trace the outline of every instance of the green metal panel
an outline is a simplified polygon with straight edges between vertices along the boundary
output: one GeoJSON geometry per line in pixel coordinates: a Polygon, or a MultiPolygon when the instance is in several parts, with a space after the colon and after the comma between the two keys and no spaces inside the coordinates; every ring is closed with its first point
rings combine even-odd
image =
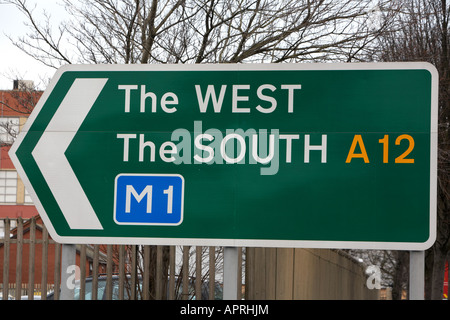
{"type": "Polygon", "coordinates": [[[38,205],[39,212],[52,224],[53,236],[64,242],[202,244],[264,246],[422,249],[431,246],[435,235],[436,107],[436,71],[428,64],[399,64],[238,65],[144,66],[70,66],[59,71],[13,149],[13,159],[38,205]],[[65,156],[102,226],[101,230],[71,228],[32,154],[33,150],[76,79],[108,79],[66,151],[65,156]],[[122,225],[114,222],[114,180],[119,174],[175,174],[184,177],[184,221],[178,226],[122,225]],[[213,87],[219,101],[222,88],[224,93],[220,112],[215,112],[211,100],[206,111],[201,113],[197,85],[204,99],[208,85],[213,87]],[[257,150],[260,157],[267,156],[270,134],[274,134],[273,155],[269,163],[255,163],[251,152],[253,135],[266,144],[257,150]],[[210,134],[215,140],[201,139],[202,146],[210,146],[215,153],[212,163],[198,163],[193,156],[208,157],[194,141],[201,134],[210,134]],[[239,141],[245,141],[245,157],[238,163],[227,163],[221,155],[220,145],[228,134],[229,141],[225,145],[229,148],[235,143],[234,154],[228,149],[228,156],[235,160],[242,150],[239,141]],[[175,162],[164,161],[159,149],[167,141],[177,146],[177,154],[162,154],[175,157],[175,162]],[[151,161],[149,147],[144,148],[143,162],[139,160],[141,135],[144,142],[154,142],[155,158],[151,161]],[[141,112],[141,94],[151,92],[157,97],[156,112],[152,112],[152,98],[145,99],[145,111],[141,112]],[[169,92],[173,93],[165,100],[178,102],[165,105],[173,113],[164,112],[160,99],[169,92]],[[310,146],[322,146],[321,150],[305,150],[310,146]],[[129,93],[129,113],[125,108],[129,93]],[[127,90],[123,86],[137,86],[127,90]]]}

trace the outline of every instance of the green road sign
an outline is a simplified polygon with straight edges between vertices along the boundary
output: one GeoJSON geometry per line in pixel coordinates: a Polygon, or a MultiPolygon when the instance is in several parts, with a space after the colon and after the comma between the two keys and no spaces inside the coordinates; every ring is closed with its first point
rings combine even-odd
{"type": "Polygon", "coordinates": [[[422,250],[432,245],[436,231],[437,103],[437,71],[427,63],[372,63],[366,64],[272,64],[208,65],[70,65],[58,70],[10,151],[15,165],[53,238],[63,243],[178,244],[240,246],[395,249],[422,250]]]}

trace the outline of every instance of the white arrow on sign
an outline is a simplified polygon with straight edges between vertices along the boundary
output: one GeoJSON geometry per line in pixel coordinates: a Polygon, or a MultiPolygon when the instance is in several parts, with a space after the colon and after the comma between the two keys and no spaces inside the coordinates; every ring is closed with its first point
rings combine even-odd
{"type": "Polygon", "coordinates": [[[102,90],[108,79],[75,79],[75,80],[32,152],[32,154],[60,208],[68,224],[71,229],[103,229],[103,228],[88,199],[64,154],[96,100],[102,90]]]}

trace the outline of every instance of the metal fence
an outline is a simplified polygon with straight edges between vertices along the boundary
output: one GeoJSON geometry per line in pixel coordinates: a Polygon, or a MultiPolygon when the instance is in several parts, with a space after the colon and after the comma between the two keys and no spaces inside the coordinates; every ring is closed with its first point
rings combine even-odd
{"type": "MultiPolygon", "coordinates": [[[[64,278],[75,286],[75,299],[110,300],[158,300],[221,299],[223,280],[223,247],[180,246],[102,245],[76,245],[76,264],[68,267],[64,278]]],[[[335,250],[318,250],[263,248],[238,248],[238,260],[237,299],[307,299],[311,298],[348,299],[377,299],[377,293],[368,290],[362,265],[335,250]]],[[[52,240],[39,217],[28,219],[0,219],[0,299],[6,300],[33,299],[60,299],[62,245],[52,240]]]]}
{"type": "MultiPolygon", "coordinates": [[[[77,299],[144,299],[222,299],[222,265],[223,253],[221,247],[109,245],[96,245],[76,245],[76,265],[66,271],[71,273],[70,279],[75,287],[75,294],[77,299]]],[[[39,218],[23,219],[7,219],[0,219],[0,294],[2,300],[11,299],[59,299],[61,275],[61,245],[50,238],[44,225],[39,218]]],[[[238,277],[238,299],[242,299],[242,277],[238,277]]],[[[239,249],[239,267],[243,264],[243,250],[239,249]]],[[[242,276],[242,267],[239,272],[242,276]]]]}

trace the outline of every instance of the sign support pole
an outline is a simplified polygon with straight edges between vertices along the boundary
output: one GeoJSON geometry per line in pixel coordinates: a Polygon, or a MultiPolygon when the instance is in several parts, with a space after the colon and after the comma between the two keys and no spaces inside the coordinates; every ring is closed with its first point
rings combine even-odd
{"type": "Polygon", "coordinates": [[[76,259],[76,244],[63,244],[62,247],[61,272],[61,289],[60,300],[74,300],[74,293],[73,278],[72,272],[75,271],[76,259]]]}
{"type": "Polygon", "coordinates": [[[238,247],[224,247],[224,277],[223,300],[237,300],[237,296],[238,264],[238,247]]]}
{"type": "Polygon", "coordinates": [[[410,264],[409,299],[411,300],[424,300],[425,268],[425,251],[410,251],[410,264]]]}

